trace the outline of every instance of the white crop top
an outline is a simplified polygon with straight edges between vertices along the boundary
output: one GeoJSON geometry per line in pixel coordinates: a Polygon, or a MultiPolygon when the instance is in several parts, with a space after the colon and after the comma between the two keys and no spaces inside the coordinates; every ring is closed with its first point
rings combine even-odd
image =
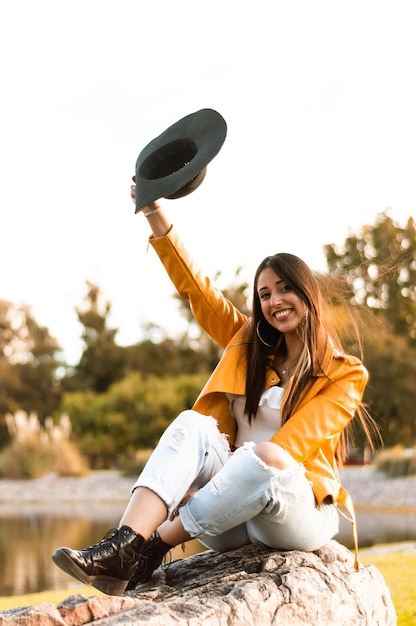
{"type": "Polygon", "coordinates": [[[281,428],[281,417],[280,410],[281,402],[284,391],[284,387],[274,386],[263,392],[260,399],[256,417],[250,424],[244,410],[246,397],[241,395],[227,394],[227,398],[229,399],[231,416],[234,416],[237,422],[237,430],[235,444],[236,448],[242,446],[244,442],[252,441],[256,443],[263,441],[267,441],[281,428]]]}

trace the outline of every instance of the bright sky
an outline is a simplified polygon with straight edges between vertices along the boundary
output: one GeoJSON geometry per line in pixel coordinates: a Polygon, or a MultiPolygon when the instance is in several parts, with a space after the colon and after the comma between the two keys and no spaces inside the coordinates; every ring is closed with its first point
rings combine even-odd
{"type": "Polygon", "coordinates": [[[217,109],[227,121],[228,134],[223,148],[210,165],[203,185],[186,199],[165,201],[169,214],[206,274],[222,271],[225,285],[241,265],[249,282],[263,257],[284,250],[299,255],[316,270],[326,269],[322,246],[328,243],[342,244],[349,233],[375,221],[377,214],[389,208],[391,217],[402,225],[416,213],[416,9],[413,0],[286,1],[276,0],[213,0],[201,4],[193,0],[5,0],[0,4],[1,108],[0,123],[1,299],[30,305],[39,324],[47,326],[62,346],[67,360],[75,363],[81,352],[80,329],[74,309],[85,297],[87,279],[97,283],[112,306],[111,326],[119,328],[117,339],[122,346],[141,341],[143,325],[153,321],[172,333],[181,327],[171,286],[152,249],[147,251],[148,225],[142,215],[136,215],[128,193],[137,155],[147,143],[180,118],[204,107],[217,109]]]}

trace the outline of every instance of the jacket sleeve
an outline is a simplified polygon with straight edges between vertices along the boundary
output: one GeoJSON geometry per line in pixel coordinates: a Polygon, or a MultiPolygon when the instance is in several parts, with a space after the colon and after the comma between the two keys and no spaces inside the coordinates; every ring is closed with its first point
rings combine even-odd
{"type": "Polygon", "coordinates": [[[209,278],[203,275],[183,245],[173,226],[166,236],[157,238],[151,237],[149,241],[155,250],[163,264],[179,295],[190,303],[192,314],[200,326],[216,343],[225,348],[239,329],[245,322],[247,318],[224,297],[221,291],[211,285],[209,278]]]}
{"type": "Polygon", "coordinates": [[[368,379],[367,371],[360,361],[352,357],[335,358],[336,366],[331,371],[330,377],[322,374],[316,378],[314,385],[321,387],[310,399],[301,404],[298,410],[293,413],[271,440],[278,444],[291,454],[298,462],[307,463],[311,461],[325,442],[334,438],[338,439],[340,433],[354,416],[359,405],[368,379]]]}

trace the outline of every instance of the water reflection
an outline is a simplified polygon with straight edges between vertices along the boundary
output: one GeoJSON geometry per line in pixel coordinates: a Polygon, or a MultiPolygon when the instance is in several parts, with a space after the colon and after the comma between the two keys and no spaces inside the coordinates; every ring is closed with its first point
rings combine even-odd
{"type": "Polygon", "coordinates": [[[0,595],[13,595],[29,593],[49,589],[55,589],[65,587],[68,583],[68,577],[55,566],[51,560],[51,554],[56,547],[63,545],[78,547],[90,545],[103,535],[108,529],[108,524],[114,525],[114,521],[96,520],[85,517],[61,517],[50,514],[40,514],[35,512],[24,516],[9,516],[0,520],[0,595]]]}
{"type": "MultiPolygon", "coordinates": [[[[30,593],[50,589],[64,589],[76,586],[77,582],[54,565],[51,559],[52,552],[59,546],[66,545],[76,548],[86,547],[101,539],[109,529],[117,525],[125,506],[120,504],[114,507],[101,505],[96,509],[78,510],[69,505],[56,511],[47,511],[33,507],[18,513],[0,511],[0,596],[7,596],[30,593]]],[[[416,514],[397,514],[357,511],[357,518],[359,533],[359,543],[362,548],[376,544],[410,540],[416,540],[416,514]]],[[[353,547],[350,524],[342,519],[340,532],[336,539],[349,548],[353,547]]],[[[196,541],[189,544],[185,554],[177,547],[172,558],[178,558],[199,552],[203,547],[196,541]]]]}
{"type": "MultiPolygon", "coordinates": [[[[356,510],[359,547],[363,548],[385,543],[391,543],[416,540],[416,513],[412,513],[378,512],[374,510],[356,510]]],[[[335,539],[352,550],[353,545],[351,529],[351,525],[342,517],[340,525],[340,531],[335,539]]]]}

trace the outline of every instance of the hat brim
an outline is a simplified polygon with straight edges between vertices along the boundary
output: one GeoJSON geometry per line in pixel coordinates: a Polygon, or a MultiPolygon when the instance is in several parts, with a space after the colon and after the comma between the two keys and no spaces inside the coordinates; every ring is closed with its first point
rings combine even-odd
{"type": "Polygon", "coordinates": [[[137,159],[135,172],[136,182],[136,213],[152,201],[162,198],[177,198],[190,193],[196,189],[204,178],[207,165],[217,155],[225,140],[227,131],[226,122],[219,113],[211,109],[202,109],[179,120],[154,139],[142,150],[137,159]]]}

